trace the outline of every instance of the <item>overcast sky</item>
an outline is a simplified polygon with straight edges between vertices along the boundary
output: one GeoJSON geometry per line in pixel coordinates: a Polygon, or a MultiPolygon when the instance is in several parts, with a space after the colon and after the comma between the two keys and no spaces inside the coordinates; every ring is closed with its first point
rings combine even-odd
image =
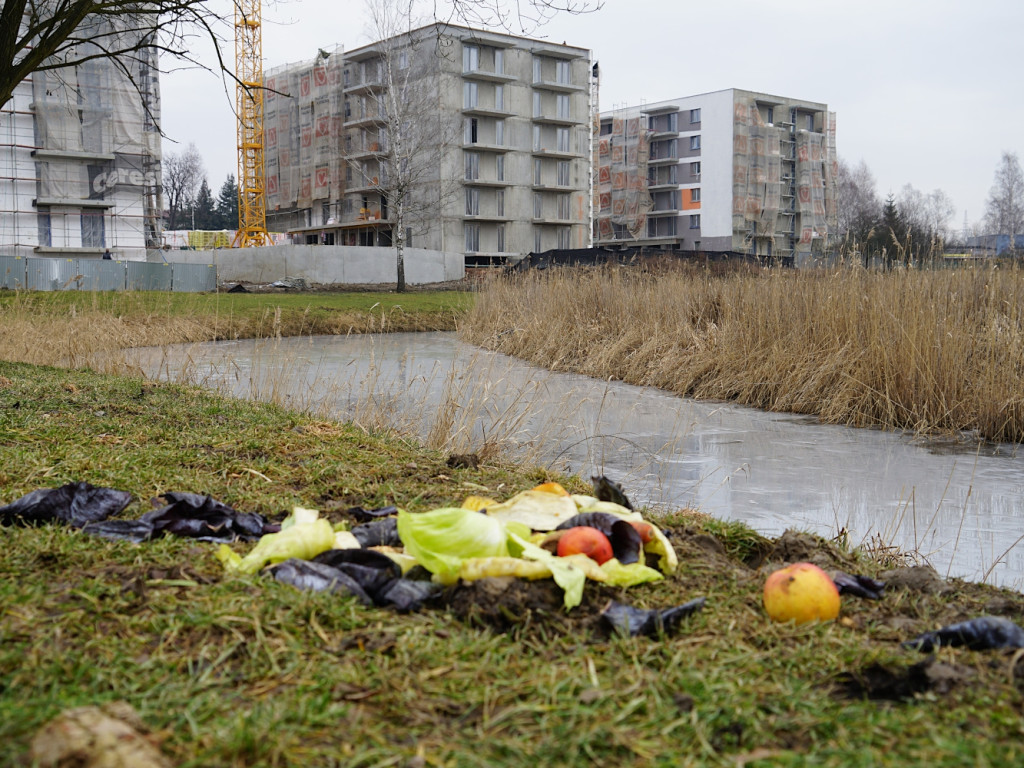
{"type": "MultiPolygon", "coordinates": [[[[600,106],[603,110],[735,87],[827,103],[837,114],[837,147],[840,158],[854,165],[864,160],[877,180],[877,191],[882,197],[908,184],[925,193],[941,188],[958,208],[949,225],[959,231],[966,213],[970,224],[980,221],[1001,153],[1011,150],[1024,162],[1024,59],[1018,42],[1024,25],[1024,3],[1019,0],[785,0],[606,0],[602,9],[588,15],[556,17],[530,36],[591,49],[601,68],[600,106]]],[[[236,174],[237,160],[233,92],[213,73],[187,69],[164,75],[161,81],[165,153],[177,153],[193,141],[202,155],[214,196],[229,173],[236,174]]],[[[341,45],[350,50],[370,42],[364,0],[263,1],[263,51],[265,68],[314,58],[318,49],[341,45]]],[[[196,53],[212,61],[212,51],[197,45],[196,53]]],[[[234,59],[230,37],[225,52],[230,66],[234,59]]],[[[212,1],[230,12],[229,0],[212,1]]]]}

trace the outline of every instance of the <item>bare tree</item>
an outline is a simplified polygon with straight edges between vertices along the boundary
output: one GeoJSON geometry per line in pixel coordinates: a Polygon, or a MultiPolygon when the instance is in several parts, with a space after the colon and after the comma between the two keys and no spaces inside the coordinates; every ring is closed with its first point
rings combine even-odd
{"type": "Polygon", "coordinates": [[[199,186],[205,179],[205,171],[201,157],[195,145],[191,143],[182,153],[167,155],[163,161],[163,188],[168,210],[167,229],[172,230],[180,229],[186,222],[183,215],[192,209],[199,186]]]}
{"type": "Polygon", "coordinates": [[[206,0],[24,0],[3,0],[0,9],[0,106],[7,104],[18,84],[36,71],[57,70],[100,58],[113,60],[133,84],[140,62],[152,60],[154,50],[186,62],[197,64],[191,53],[196,37],[203,36],[213,41],[220,66],[223,71],[231,71],[221,57],[221,37],[219,33],[225,20],[210,9],[206,0]]]}
{"type": "Polygon", "coordinates": [[[439,22],[462,23],[478,27],[498,27],[516,34],[531,34],[557,14],[564,13],[575,15],[597,11],[603,7],[605,0],[450,0],[442,5],[438,0],[434,0],[434,19],[439,22]]]}
{"type": "Polygon", "coordinates": [[[876,180],[867,165],[863,160],[854,168],[840,158],[838,166],[838,187],[837,194],[838,228],[841,237],[858,244],[856,247],[863,248],[863,244],[870,238],[872,230],[881,220],[882,206],[876,190],[876,180]]]}
{"type": "Polygon", "coordinates": [[[453,193],[453,183],[441,177],[442,162],[457,134],[457,124],[451,114],[440,107],[437,42],[433,34],[419,30],[414,10],[415,0],[367,0],[372,35],[379,41],[371,46],[378,55],[363,62],[367,78],[377,78],[380,86],[367,96],[360,108],[373,112],[378,119],[375,137],[367,134],[367,129],[357,129],[352,141],[357,148],[377,147],[376,168],[370,167],[365,160],[348,161],[362,182],[376,191],[391,223],[391,243],[395,251],[397,291],[405,291],[405,251],[408,233],[414,226],[427,227],[437,223],[444,203],[453,193]]]}
{"type": "Polygon", "coordinates": [[[989,234],[1010,235],[1010,247],[1014,248],[1016,244],[1015,236],[1024,232],[1024,176],[1016,153],[1003,151],[986,204],[985,223],[989,234]]]}

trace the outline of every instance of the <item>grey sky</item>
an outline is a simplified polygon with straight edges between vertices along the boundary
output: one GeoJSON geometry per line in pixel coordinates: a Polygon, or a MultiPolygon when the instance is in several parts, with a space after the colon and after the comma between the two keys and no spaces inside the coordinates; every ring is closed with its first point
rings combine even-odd
{"type": "MultiPolygon", "coordinates": [[[[532,35],[592,49],[601,71],[600,104],[602,110],[734,87],[825,102],[837,113],[838,156],[851,163],[866,162],[877,180],[878,194],[897,193],[908,182],[923,193],[942,188],[958,208],[949,225],[959,231],[966,211],[971,224],[980,220],[1001,152],[1013,151],[1024,161],[1024,63],[1017,40],[1024,25],[1024,4],[1018,0],[861,0],[857,2],[741,0],[607,0],[602,10],[580,17],[559,16],[532,35]]],[[[177,152],[193,141],[202,155],[214,195],[229,173],[237,173],[232,92],[214,74],[181,70],[161,78],[164,130],[175,143],[164,141],[164,152],[177,152]]],[[[368,43],[364,0],[290,0],[263,4],[263,50],[266,68],[313,58],[319,49],[340,44],[349,49],[368,43]]],[[[225,50],[231,63],[234,54],[230,39],[225,50]]]]}

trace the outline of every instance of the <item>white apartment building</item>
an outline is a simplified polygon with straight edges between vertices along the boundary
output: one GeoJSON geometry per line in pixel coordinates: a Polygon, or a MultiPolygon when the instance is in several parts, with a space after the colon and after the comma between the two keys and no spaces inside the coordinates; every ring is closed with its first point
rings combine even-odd
{"type": "Polygon", "coordinates": [[[822,103],[735,89],[729,89],[601,113],[598,134],[595,138],[594,240],[599,247],[638,246],[697,252],[748,255],[798,265],[825,252],[836,221],[835,193],[836,177],[835,115],[822,103]]]}
{"type": "Polygon", "coordinates": [[[269,230],[290,232],[297,242],[357,245],[390,245],[394,234],[394,142],[421,142],[410,162],[423,164],[407,204],[406,246],[464,253],[466,266],[499,265],[529,252],[560,248],[582,248],[591,246],[591,145],[593,108],[591,55],[587,49],[455,26],[432,26],[353,50],[319,57],[315,62],[268,71],[265,131],[269,230]],[[388,92],[401,82],[403,101],[395,108],[412,110],[402,126],[388,121],[388,92]]]}
{"type": "MultiPolygon", "coordinates": [[[[116,259],[145,260],[147,248],[159,247],[161,203],[160,136],[158,126],[160,107],[156,50],[144,49],[126,60],[135,84],[108,58],[91,59],[73,67],[37,72],[16,87],[13,98],[0,109],[0,256],[99,257],[108,247],[116,259]]],[[[95,21],[97,33],[114,21],[95,21]]],[[[79,53],[89,54],[84,43],[79,53]]]]}

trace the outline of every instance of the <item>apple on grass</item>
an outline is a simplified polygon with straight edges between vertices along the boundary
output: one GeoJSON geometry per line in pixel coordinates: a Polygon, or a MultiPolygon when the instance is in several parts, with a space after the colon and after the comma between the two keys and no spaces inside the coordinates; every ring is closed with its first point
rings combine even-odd
{"type": "Polygon", "coordinates": [[[833,620],[839,615],[840,599],[838,590],[830,576],[816,565],[806,562],[800,562],[779,569],[770,574],[765,583],[763,595],[764,608],[771,619],[781,622],[792,621],[801,624],[816,620],[833,620]]]}

